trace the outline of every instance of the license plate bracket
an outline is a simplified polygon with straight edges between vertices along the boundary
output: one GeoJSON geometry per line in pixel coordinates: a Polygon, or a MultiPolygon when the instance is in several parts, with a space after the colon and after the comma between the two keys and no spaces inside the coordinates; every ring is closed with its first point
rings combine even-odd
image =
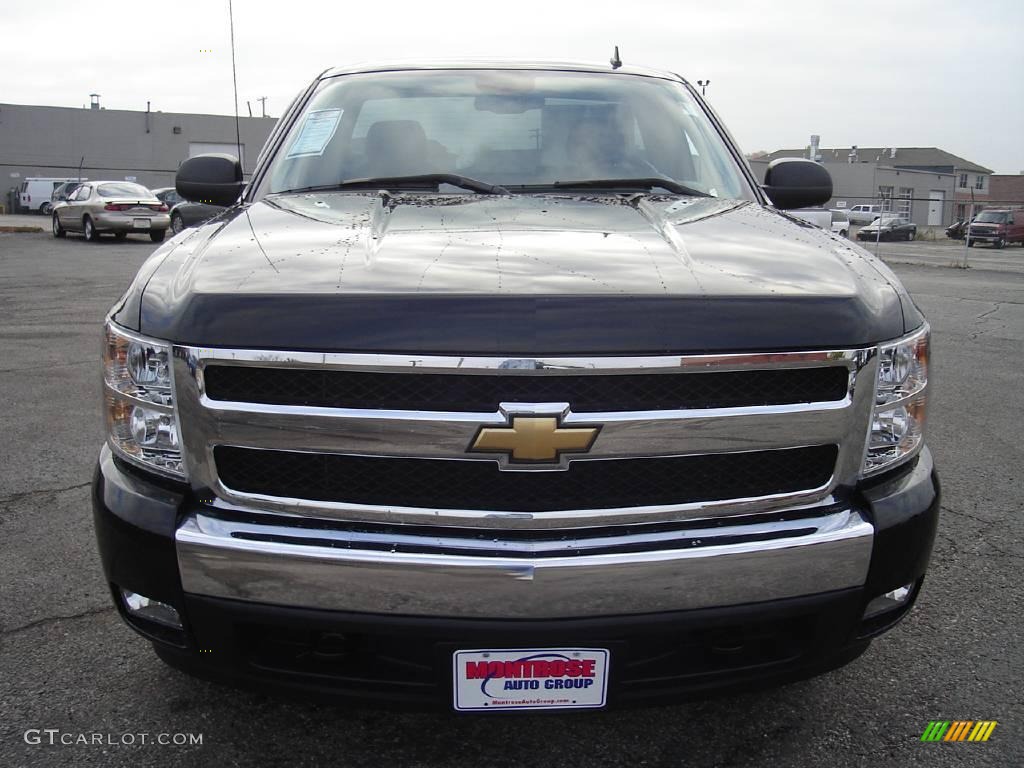
{"type": "Polygon", "coordinates": [[[593,709],[606,707],[610,652],[607,648],[532,648],[455,650],[452,657],[453,673],[453,703],[456,711],[488,711],[556,709],[593,709]]]}

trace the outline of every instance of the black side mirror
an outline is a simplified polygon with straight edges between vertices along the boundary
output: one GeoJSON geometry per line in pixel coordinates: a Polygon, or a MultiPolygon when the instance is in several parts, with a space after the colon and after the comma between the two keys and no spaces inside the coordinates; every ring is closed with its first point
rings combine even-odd
{"type": "Polygon", "coordinates": [[[176,175],[175,188],[180,195],[187,200],[227,207],[233,205],[238,199],[244,185],[241,163],[234,156],[226,154],[204,154],[188,159],[180,166],[176,175]]]}
{"type": "Polygon", "coordinates": [[[777,209],[788,210],[825,204],[832,196],[832,181],[829,173],[823,166],[810,160],[795,158],[780,158],[771,162],[765,173],[763,189],[777,209]]]}

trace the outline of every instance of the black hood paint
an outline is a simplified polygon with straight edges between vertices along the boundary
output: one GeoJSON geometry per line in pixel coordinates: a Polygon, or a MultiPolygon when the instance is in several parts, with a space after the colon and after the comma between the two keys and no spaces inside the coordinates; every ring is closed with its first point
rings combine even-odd
{"type": "Polygon", "coordinates": [[[923,319],[892,272],[854,244],[752,202],[667,196],[567,195],[510,196],[337,193],[274,196],[228,213],[167,243],[143,267],[115,314],[116,321],[154,337],[195,345],[298,350],[535,356],[562,354],[647,354],[802,349],[857,346],[894,338],[919,325],[923,319]]]}

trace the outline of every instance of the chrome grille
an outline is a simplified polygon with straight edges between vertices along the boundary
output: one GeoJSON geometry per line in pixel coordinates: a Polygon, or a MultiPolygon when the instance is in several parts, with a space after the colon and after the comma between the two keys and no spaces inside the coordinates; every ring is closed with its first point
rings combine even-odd
{"type": "MultiPolygon", "coordinates": [[[[196,495],[226,508],[358,521],[505,529],[560,528],[669,521],[742,514],[816,503],[857,480],[874,392],[875,349],[724,355],[524,360],[383,355],[353,355],[177,347],[175,353],[175,384],[187,465],[196,495]],[[481,426],[505,426],[511,412],[559,412],[563,426],[600,423],[602,432],[588,453],[562,455],[560,465],[539,471],[516,471],[501,459],[485,460],[466,451],[481,426]],[[388,404],[374,399],[375,407],[339,407],[339,399],[294,403],[214,399],[207,388],[226,369],[241,383],[270,369],[275,380],[338,381],[358,375],[368,382],[399,375],[408,394],[388,404]],[[601,379],[620,386],[629,376],[645,382],[642,392],[657,392],[650,409],[613,408],[605,393],[601,411],[576,410],[576,391],[599,392],[601,379]],[[416,378],[460,376],[460,384],[487,395],[470,403],[480,411],[455,410],[459,403],[449,395],[439,401],[445,408],[413,409],[416,378]],[[235,450],[304,456],[305,482],[288,481],[287,464],[259,465],[261,471],[238,473],[246,465],[222,463],[235,450]],[[673,408],[661,396],[713,378],[744,384],[716,400],[713,387],[673,408]],[[348,493],[332,474],[342,467],[374,492],[348,493]],[[639,470],[618,478],[612,493],[602,473],[614,463],[639,470]],[[455,489],[445,498],[446,479],[474,474],[475,490],[455,489]],[[768,459],[803,454],[815,460],[789,466],[756,461],[754,453],[768,459]],[[522,402],[523,392],[557,393],[557,400],[522,402]],[[759,379],[776,394],[749,401],[759,379]],[[389,492],[389,469],[380,470],[385,459],[393,460],[394,481],[389,492]],[[682,480],[669,476],[684,467],[682,480]],[[792,382],[791,395],[779,382],[792,382]],[[736,391],[747,400],[737,406],[736,391]],[[501,395],[505,380],[511,396],[501,395]],[[748,470],[741,478],[734,467],[748,470]]],[[[217,397],[253,397],[243,389],[215,388],[217,397]]]]}

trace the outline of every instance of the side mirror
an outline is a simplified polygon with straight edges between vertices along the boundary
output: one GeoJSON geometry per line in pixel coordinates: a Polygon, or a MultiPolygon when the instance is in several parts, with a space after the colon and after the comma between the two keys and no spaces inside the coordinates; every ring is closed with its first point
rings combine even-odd
{"type": "Polygon", "coordinates": [[[204,154],[188,159],[179,167],[175,181],[175,189],[186,200],[228,207],[232,205],[238,200],[244,185],[242,169],[238,159],[229,154],[204,154]]]}
{"type": "Polygon", "coordinates": [[[776,207],[782,210],[788,210],[825,204],[832,196],[832,180],[827,170],[822,166],[810,160],[795,158],[780,158],[771,162],[766,171],[762,188],[776,207]]]}

